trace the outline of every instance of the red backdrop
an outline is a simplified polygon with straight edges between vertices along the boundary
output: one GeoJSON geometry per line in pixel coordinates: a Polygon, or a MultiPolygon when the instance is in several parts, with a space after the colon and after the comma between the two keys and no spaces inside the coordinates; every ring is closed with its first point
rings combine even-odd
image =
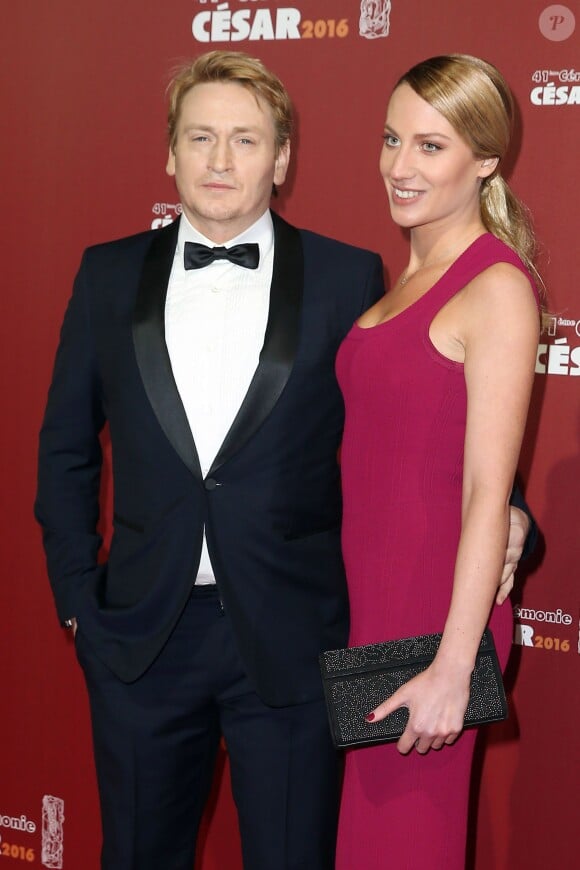
{"type": "MultiPolygon", "coordinates": [[[[540,341],[535,392],[521,464],[522,479],[543,533],[534,562],[521,572],[514,602],[518,623],[509,678],[511,716],[508,723],[490,730],[478,759],[481,787],[474,817],[470,862],[477,868],[571,868],[580,865],[574,820],[578,716],[578,579],[580,554],[576,501],[580,472],[580,302],[576,289],[579,261],[577,243],[578,144],[580,139],[579,7],[575,0],[564,5],[532,0],[470,4],[462,0],[363,2],[368,17],[390,7],[389,33],[365,34],[359,0],[175,0],[169,4],[106,0],[94,4],[65,0],[40,5],[23,0],[4,10],[3,88],[5,225],[7,276],[2,293],[2,365],[5,401],[2,430],[2,515],[0,789],[0,855],[7,867],[29,865],[88,870],[98,867],[99,817],[85,691],[70,640],[56,625],[38,532],[32,517],[37,439],[60,323],[83,247],[175,218],[178,199],[165,173],[165,90],[171,68],[180,60],[214,47],[229,47],[255,53],[280,74],[294,98],[298,119],[293,170],[276,207],[293,222],[382,252],[388,275],[404,266],[405,246],[401,233],[391,224],[377,166],[386,99],[396,75],[421,58],[450,50],[478,54],[497,64],[510,81],[519,105],[518,154],[511,168],[511,183],[534,213],[553,318],[540,341]]],[[[240,869],[239,844],[227,775],[227,759],[223,755],[202,837],[198,870],[240,869]]]]}

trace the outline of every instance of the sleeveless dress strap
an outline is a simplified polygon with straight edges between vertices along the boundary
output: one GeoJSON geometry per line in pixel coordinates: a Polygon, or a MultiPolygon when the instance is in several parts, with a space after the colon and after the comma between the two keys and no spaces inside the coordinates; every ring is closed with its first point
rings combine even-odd
{"type": "Polygon", "coordinates": [[[422,316],[430,321],[441,308],[473,279],[491,265],[500,262],[509,263],[519,269],[528,278],[537,301],[538,297],[537,289],[528,271],[517,253],[492,234],[486,233],[479,237],[465,250],[436,283],[425,295],[426,304],[422,311],[422,316]]]}

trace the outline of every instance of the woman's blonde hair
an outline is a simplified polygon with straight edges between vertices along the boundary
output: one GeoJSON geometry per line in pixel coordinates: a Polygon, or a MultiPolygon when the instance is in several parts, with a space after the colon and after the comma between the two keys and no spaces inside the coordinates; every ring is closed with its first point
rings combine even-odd
{"type": "Polygon", "coordinates": [[[531,272],[542,283],[534,264],[536,242],[528,210],[512,191],[501,174],[502,164],[509,147],[514,121],[514,101],[510,90],[503,76],[492,64],[473,56],[458,54],[451,54],[431,58],[417,64],[401,77],[397,84],[407,83],[417,95],[442,114],[469,146],[477,159],[498,158],[497,168],[490,176],[482,181],[480,192],[481,217],[486,229],[514,249],[531,272]]]}

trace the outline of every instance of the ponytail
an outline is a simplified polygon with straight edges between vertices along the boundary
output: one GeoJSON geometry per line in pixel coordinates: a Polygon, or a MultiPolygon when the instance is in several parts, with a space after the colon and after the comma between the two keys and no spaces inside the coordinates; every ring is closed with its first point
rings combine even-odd
{"type": "Polygon", "coordinates": [[[489,232],[496,236],[514,250],[520,257],[528,269],[534,276],[541,290],[544,286],[543,281],[535,265],[536,243],[529,212],[525,205],[518,199],[500,174],[496,174],[483,180],[480,195],[481,215],[484,225],[489,232]]]}

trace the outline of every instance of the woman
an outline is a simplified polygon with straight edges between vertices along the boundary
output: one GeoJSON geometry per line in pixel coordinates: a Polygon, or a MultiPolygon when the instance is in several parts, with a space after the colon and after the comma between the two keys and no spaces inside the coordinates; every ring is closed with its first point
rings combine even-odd
{"type": "Polygon", "coordinates": [[[433,664],[366,717],[376,722],[400,706],[409,707],[409,722],[400,742],[351,751],[347,756],[337,855],[337,870],[398,868],[462,868],[464,864],[469,782],[475,731],[461,732],[475,656],[484,629],[489,623],[503,667],[511,646],[512,620],[509,608],[494,605],[508,528],[508,502],[524,429],[532,383],[539,327],[538,295],[531,277],[533,240],[523,210],[501,177],[501,163],[509,144],[513,101],[503,78],[493,66],[470,56],[450,55],[421,62],[400,79],[389,102],[380,164],[393,220],[410,233],[410,262],[389,293],[358,320],[340,348],[336,368],[347,407],[342,455],[344,503],[343,544],[351,604],[351,646],[443,630],[442,643],[433,664]]]}

